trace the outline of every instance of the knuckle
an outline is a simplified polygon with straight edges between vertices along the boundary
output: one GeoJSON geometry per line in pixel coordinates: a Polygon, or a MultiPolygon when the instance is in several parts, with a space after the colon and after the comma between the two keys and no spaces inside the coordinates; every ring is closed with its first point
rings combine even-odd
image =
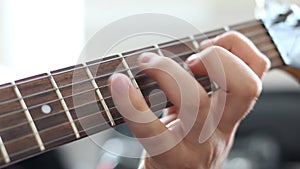
{"type": "Polygon", "coordinates": [[[235,31],[230,31],[226,33],[225,34],[224,36],[231,40],[241,39],[243,39],[241,38],[245,36],[243,35],[239,32],[235,31]]]}
{"type": "Polygon", "coordinates": [[[252,76],[254,77],[251,77],[244,81],[243,88],[242,86],[242,91],[240,92],[242,97],[246,99],[252,100],[258,98],[262,90],[262,84],[261,80],[256,76],[252,76]]]}
{"type": "Polygon", "coordinates": [[[225,49],[220,46],[214,46],[216,45],[212,46],[211,46],[207,48],[208,53],[212,54],[216,53],[219,54],[225,51],[225,49]]]}
{"type": "Polygon", "coordinates": [[[271,65],[271,63],[269,59],[263,54],[262,54],[261,58],[259,62],[260,63],[256,63],[264,70],[262,71],[266,71],[270,69],[271,65]]]}
{"type": "Polygon", "coordinates": [[[162,68],[166,68],[175,63],[171,58],[167,57],[160,57],[156,63],[155,62],[155,67],[162,68]]]}

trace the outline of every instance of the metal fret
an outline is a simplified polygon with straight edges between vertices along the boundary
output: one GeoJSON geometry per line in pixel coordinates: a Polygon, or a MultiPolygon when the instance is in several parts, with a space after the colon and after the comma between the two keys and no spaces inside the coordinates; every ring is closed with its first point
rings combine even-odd
{"type": "Polygon", "coordinates": [[[20,100],[19,101],[25,113],[25,115],[29,124],[37,142],[41,151],[44,151],[45,149],[45,147],[40,136],[40,134],[39,134],[36,126],[29,111],[25,102],[24,99],[23,99],[19,89],[18,89],[17,85],[13,82],[14,89],[15,93],[20,100]]]}
{"type": "Polygon", "coordinates": [[[70,112],[64,99],[58,87],[58,86],[53,77],[50,73],[48,73],[49,79],[53,87],[54,88],[57,95],[64,110],[69,121],[74,132],[77,139],[80,138],[80,135],[78,130],[72,117],[70,112]]]}
{"type": "Polygon", "coordinates": [[[198,53],[199,51],[200,53],[200,47],[194,36],[192,35],[193,36],[189,36],[190,40],[192,41],[193,45],[198,53]]]}
{"type": "Polygon", "coordinates": [[[9,163],[10,162],[10,158],[8,154],[4,144],[0,135],[0,150],[3,156],[5,163],[9,163]]]}
{"type": "Polygon", "coordinates": [[[224,30],[227,32],[231,30],[229,26],[224,26],[224,30]]]}
{"type": "Polygon", "coordinates": [[[140,94],[142,95],[142,93],[137,82],[136,81],[132,72],[128,64],[124,58],[124,57],[120,52],[119,56],[122,60],[122,63],[126,70],[127,70],[127,74],[128,74],[133,84],[140,94]]]}
{"type": "Polygon", "coordinates": [[[154,48],[157,49],[158,53],[160,56],[164,56],[157,43],[156,45],[155,43],[154,48]]]}
{"type": "Polygon", "coordinates": [[[111,126],[115,126],[116,125],[114,120],[106,103],[96,82],[90,70],[86,64],[84,62],[83,64],[84,66],[87,74],[89,78],[90,79],[93,86],[96,91],[96,93],[100,100],[101,104],[103,107],[110,122],[111,126]]]}

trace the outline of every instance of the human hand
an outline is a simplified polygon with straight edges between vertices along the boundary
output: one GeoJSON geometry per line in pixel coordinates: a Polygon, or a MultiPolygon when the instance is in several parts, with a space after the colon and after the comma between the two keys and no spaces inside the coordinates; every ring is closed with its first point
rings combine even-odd
{"type": "Polygon", "coordinates": [[[235,132],[240,122],[252,108],[261,91],[261,78],[264,72],[269,69],[270,63],[263,54],[258,51],[252,43],[241,34],[234,32],[228,32],[201,44],[202,51],[192,56],[187,60],[187,64],[192,72],[199,75],[209,75],[210,79],[217,83],[219,87],[211,96],[207,94],[203,87],[187,72],[175,62],[168,58],[149,53],[142,54],[139,58],[139,65],[147,75],[156,81],[167,96],[174,106],[167,109],[162,119],[157,119],[155,115],[151,111],[142,97],[131,83],[130,79],[124,75],[120,74],[113,75],[110,79],[111,92],[115,105],[124,118],[128,126],[132,132],[146,149],[147,153],[141,167],[145,169],[164,169],[168,168],[177,169],[193,169],[204,169],[221,168],[223,163],[227,156],[233,142],[235,132]],[[218,108],[223,106],[223,110],[218,108]]]}

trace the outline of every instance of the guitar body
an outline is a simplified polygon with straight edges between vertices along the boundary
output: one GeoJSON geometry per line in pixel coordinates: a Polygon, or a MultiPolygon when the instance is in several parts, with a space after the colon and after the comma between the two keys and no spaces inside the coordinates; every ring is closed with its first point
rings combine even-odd
{"type": "Polygon", "coordinates": [[[283,67],[282,69],[288,73],[299,83],[300,83],[300,70],[296,68],[288,67],[283,67]]]}

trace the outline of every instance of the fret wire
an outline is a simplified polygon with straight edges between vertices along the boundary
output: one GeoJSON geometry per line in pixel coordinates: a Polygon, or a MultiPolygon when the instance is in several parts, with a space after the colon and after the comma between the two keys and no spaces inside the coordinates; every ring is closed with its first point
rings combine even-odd
{"type": "Polygon", "coordinates": [[[1,137],[0,135],[0,149],[4,159],[5,163],[9,163],[10,162],[10,158],[8,154],[5,146],[1,137]]]}
{"type": "MultiPolygon", "coordinates": [[[[51,116],[43,117],[36,119],[34,120],[39,120],[43,119],[48,118],[55,115],[60,113],[64,113],[64,111],[60,111],[62,112],[58,112],[50,115],[51,116]]],[[[83,107],[90,104],[95,103],[96,103],[100,100],[97,100],[97,102],[86,103],[86,104],[76,107],[75,107],[69,110],[74,110],[78,108],[83,107]]],[[[157,84],[155,83],[157,82],[152,82],[147,84],[147,88],[152,86],[157,84]]],[[[208,79],[208,77],[206,76],[204,76],[197,79],[200,81],[206,79],[208,79]]],[[[8,128],[5,128],[0,130],[1,131],[9,130],[10,128],[14,128],[12,127],[8,128]]],[[[107,97],[102,99],[106,100],[108,99],[112,99],[112,97],[110,96],[107,97]]],[[[27,123],[22,123],[16,126],[13,127],[15,127],[20,126],[25,124],[27,123]]],[[[210,86],[204,86],[205,89],[209,89],[210,86]]],[[[147,77],[144,75],[139,75],[141,76],[137,76],[139,77],[144,76],[142,77],[147,77]]],[[[144,89],[146,89],[145,87],[144,89]]]]}
{"type": "Polygon", "coordinates": [[[85,65],[87,76],[88,74],[89,79],[91,79],[91,82],[95,90],[97,95],[100,100],[101,104],[103,107],[109,120],[111,124],[111,126],[115,126],[115,121],[114,121],[112,116],[110,112],[104,99],[103,98],[102,94],[92,74],[90,70],[87,65],[85,65]]]}
{"type": "MultiPolygon", "coordinates": [[[[37,147],[30,147],[14,153],[11,153],[10,155],[12,158],[19,155],[20,154],[27,152],[28,152],[35,149],[37,147]]],[[[52,140],[48,142],[45,142],[45,145],[51,144],[69,137],[73,135],[69,134],[67,135],[63,136],[65,137],[61,137],[58,139],[52,140]]],[[[101,126],[108,124],[107,122],[105,123],[101,123],[98,125],[92,128],[87,128],[90,129],[91,129],[101,126]]],[[[78,132],[84,132],[87,130],[81,130],[78,132]]],[[[115,118],[117,119],[113,119],[115,120],[119,120],[121,118],[115,118]]],[[[20,138],[21,139],[24,137],[20,138]]]]}
{"type": "MultiPolygon", "coordinates": [[[[107,120],[106,122],[102,123],[100,123],[97,125],[93,126],[89,128],[84,129],[79,131],[80,133],[83,132],[87,132],[85,131],[90,130],[97,127],[108,124],[107,120]]],[[[63,137],[57,138],[59,139],[52,140],[48,142],[45,142],[45,146],[46,145],[53,143],[54,143],[65,138],[69,138],[68,137],[73,135],[70,134],[68,135],[67,135],[63,137]]],[[[19,154],[21,154],[25,152],[29,151],[37,147],[30,147],[32,148],[28,148],[24,149],[21,151],[14,153],[11,154],[11,157],[13,157],[19,154]]],[[[164,105],[170,101],[168,101],[166,102],[160,103],[153,105],[153,107],[161,105],[164,105]]],[[[64,125],[68,125],[69,124],[65,122],[65,123],[58,125],[54,126],[53,128],[64,125]]],[[[114,122],[115,121],[122,119],[123,119],[122,115],[121,117],[114,118],[114,122]]],[[[75,120],[76,121],[81,121],[79,120],[87,117],[83,117],[75,120]]],[[[17,139],[13,139],[15,140],[8,141],[11,142],[17,140],[17,139]]],[[[26,135],[20,138],[19,139],[21,139],[25,137],[26,137],[26,135]]],[[[112,107],[111,109],[116,109],[116,107],[112,107]]],[[[49,129],[45,130],[42,131],[44,131],[51,130],[49,129]]],[[[157,94],[151,94],[153,95],[149,95],[152,96],[157,94]]],[[[88,115],[90,116],[94,115],[92,114],[93,115],[88,115]]],[[[201,76],[200,79],[202,79],[201,76]]],[[[158,111],[160,111],[159,109],[158,111]]],[[[96,114],[95,112],[94,114],[96,114]]]]}
{"type": "MultiPolygon", "coordinates": [[[[80,134],[82,132],[87,132],[85,131],[90,130],[94,128],[108,124],[110,123],[106,121],[107,122],[97,124],[97,125],[81,130],[79,130],[80,134]]],[[[50,142],[45,142],[45,146],[46,145],[53,143],[54,143],[65,138],[69,138],[68,137],[73,135],[70,134],[68,135],[63,136],[65,137],[61,137],[57,139],[49,141],[50,142]]],[[[33,147],[24,149],[23,150],[16,153],[12,153],[11,156],[12,157],[16,156],[17,155],[31,150],[35,148],[36,147],[33,147]]],[[[166,101],[168,102],[162,102],[151,106],[153,106],[153,107],[157,106],[164,105],[170,101],[166,101]]],[[[68,124],[66,121],[65,123],[58,125],[57,125],[51,128],[59,127],[58,126],[68,125],[68,124]]],[[[114,118],[114,122],[115,121],[122,119],[123,119],[122,115],[121,117],[114,118]]],[[[74,120],[76,121],[79,121],[84,118],[86,118],[87,117],[83,117],[78,119],[74,120]]],[[[24,138],[29,135],[25,135],[18,139],[20,139],[24,138]]],[[[46,131],[51,129],[52,128],[44,130],[42,132],[46,131]]],[[[17,139],[13,139],[15,140],[8,141],[11,142],[17,140],[17,139]]],[[[116,109],[116,107],[112,107],[111,109],[116,109]]],[[[91,116],[95,114],[98,114],[96,113],[92,114],[88,116],[91,116]]],[[[157,95],[155,94],[157,93],[150,95],[151,96],[157,95]]],[[[158,111],[160,111],[159,109],[158,111]]]]}
{"type": "MultiPolygon", "coordinates": [[[[189,53],[190,52],[183,52],[174,56],[175,58],[176,56],[179,57],[182,55],[185,55],[189,53]]],[[[260,52],[265,52],[269,51],[276,50],[274,45],[273,49],[269,49],[265,51],[263,50],[260,52]]],[[[17,110],[12,113],[14,113],[22,111],[26,111],[26,109],[22,109],[24,110],[17,110]]],[[[95,79],[103,77],[103,76],[98,76],[98,77],[95,78],[95,79]]],[[[34,106],[37,107],[42,105],[44,104],[40,104],[38,105],[34,106]]],[[[37,93],[39,94],[43,94],[45,92],[39,92],[41,93],[37,93]]],[[[108,86],[106,85],[102,86],[99,88],[106,86],[104,87],[108,86]]],[[[72,84],[68,85],[66,86],[69,86],[74,85],[72,84]]],[[[105,75],[103,75],[105,76],[109,75],[109,73],[105,75]]],[[[136,67],[131,67],[131,69],[135,68],[136,67]]],[[[255,44],[258,45],[260,44],[255,44]]],[[[136,68],[138,67],[137,65],[136,68]]],[[[80,83],[79,81],[78,84],[80,83]]],[[[62,88],[57,88],[60,89],[62,88]]],[[[23,97],[26,98],[28,97],[23,97]]],[[[18,100],[20,100],[19,98],[18,100]]],[[[30,108],[32,108],[31,106],[30,108]]]]}
{"type": "Polygon", "coordinates": [[[160,56],[164,56],[164,55],[160,48],[158,44],[155,44],[153,45],[154,47],[157,51],[160,56]]]}
{"type": "MultiPolygon", "coordinates": [[[[29,107],[30,110],[32,107],[38,107],[43,105],[45,103],[41,104],[29,107]]],[[[276,50],[275,47],[272,49],[271,49],[264,51],[264,50],[260,52],[266,52],[274,50],[276,50]]],[[[21,110],[17,110],[11,113],[17,113],[18,112],[25,111],[25,109],[21,110]]],[[[107,87],[109,85],[104,85],[99,88],[103,87],[107,87]]],[[[184,54],[181,53],[182,56],[183,54],[184,55],[188,53],[189,52],[185,52],[184,54]]],[[[102,76],[98,76],[97,78],[96,76],[96,79],[99,78],[103,77],[102,76]]],[[[175,56],[179,57],[180,55],[176,55],[174,56],[177,57],[175,56]]],[[[42,92],[38,94],[42,94],[45,92],[42,92]]],[[[136,67],[131,67],[131,69],[132,69],[136,67]]],[[[69,98],[67,97],[66,97],[64,98],[69,98]]],[[[57,100],[56,100],[54,101],[59,101],[57,100]]],[[[138,67],[137,65],[136,68],[138,67]]],[[[84,93],[83,91],[82,93],[84,93]]],[[[9,115],[8,113],[7,115],[9,115]]]]}
{"type": "MultiPolygon", "coordinates": [[[[23,97],[23,99],[29,98],[34,96],[38,96],[38,95],[47,93],[48,92],[53,92],[58,89],[61,89],[75,85],[80,84],[82,83],[91,81],[91,79],[86,79],[88,80],[84,80],[76,82],[61,86],[59,88],[55,88],[46,90],[39,92],[29,95],[23,97]]],[[[15,101],[19,101],[20,100],[18,97],[17,99],[13,99],[2,102],[0,104],[1,105],[7,104],[15,101]]],[[[98,78],[100,78],[111,75],[111,73],[107,73],[97,77],[98,78]]],[[[128,70],[119,70],[114,73],[121,73],[126,71],[128,70]]],[[[46,78],[48,77],[49,79],[49,76],[44,77],[42,78],[46,78]]],[[[0,116],[1,118],[1,114],[0,116]]]]}
{"type": "MultiPolygon", "coordinates": [[[[37,80],[39,80],[45,78],[49,78],[49,75],[45,76],[37,77],[31,79],[16,83],[18,84],[22,84],[30,82],[37,80]]],[[[58,75],[68,72],[77,70],[83,68],[83,66],[78,65],[78,66],[70,70],[65,70],[60,72],[52,73],[52,75],[58,75]]],[[[104,63],[116,60],[117,59],[107,59],[109,60],[104,60],[100,62],[95,62],[97,63],[90,64],[90,66],[101,63],[104,63]]],[[[9,85],[0,87],[0,91],[2,89],[10,88],[8,87],[13,87],[13,85],[11,84],[9,85]]]]}
{"type": "Polygon", "coordinates": [[[133,84],[140,94],[142,95],[142,93],[137,82],[136,83],[136,79],[135,79],[131,70],[123,55],[121,53],[117,55],[121,58],[123,66],[124,66],[127,71],[127,73],[129,76],[133,84]]]}
{"type": "Polygon", "coordinates": [[[52,75],[49,72],[48,77],[49,75],[49,79],[52,85],[56,90],[55,91],[57,96],[60,100],[60,102],[63,108],[68,119],[70,124],[77,139],[81,137],[80,136],[77,128],[72,117],[70,112],[64,99],[52,75]]]}
{"type": "MultiPolygon", "coordinates": [[[[105,121],[107,122],[100,123],[94,126],[81,130],[78,131],[80,132],[87,132],[85,131],[90,130],[94,128],[109,124],[109,122],[105,121]]],[[[63,138],[67,138],[74,135],[70,134],[67,134],[69,135],[66,135],[57,139],[52,140],[48,142],[45,142],[45,146],[46,145],[57,142],[58,141],[65,139],[63,138]]],[[[15,153],[10,154],[11,157],[14,157],[15,156],[31,150],[37,147],[31,147],[29,148],[24,149],[21,151],[19,151],[15,153]]],[[[16,140],[21,139],[22,139],[28,136],[29,135],[25,135],[20,138],[12,140],[11,140],[7,143],[12,142],[16,140]]],[[[68,123],[62,123],[64,124],[54,126],[53,128],[60,126],[68,125],[68,123]]],[[[119,118],[114,118],[115,121],[119,120],[124,118],[122,117],[117,117],[119,118]]],[[[157,106],[165,104],[166,102],[162,103],[160,103],[153,106],[157,106]]],[[[116,109],[116,107],[112,107],[111,109],[116,109]]],[[[78,119],[74,121],[78,121],[81,119],[78,119]]],[[[44,130],[42,131],[46,131],[48,130],[44,130]]]]}
{"type": "MultiPolygon", "coordinates": [[[[85,80],[77,82],[62,86],[62,87],[55,88],[47,90],[40,92],[35,93],[30,95],[24,96],[23,99],[29,98],[35,96],[42,94],[44,94],[48,92],[52,92],[58,89],[59,89],[59,90],[64,88],[67,87],[74,85],[75,85],[86,82],[91,81],[91,79],[87,79],[89,80],[85,80]]],[[[100,76],[95,77],[95,81],[96,80],[103,77],[107,76],[112,75],[112,73],[108,73],[100,76]]],[[[186,52],[183,52],[176,55],[174,56],[179,56],[177,57],[188,54],[190,51],[186,52]]],[[[19,99],[13,99],[11,100],[5,101],[5,103],[9,103],[11,102],[21,100],[19,99]]],[[[120,73],[128,71],[129,70],[125,69],[123,70],[119,70],[113,73],[120,73]]],[[[136,68],[138,68],[138,66],[134,66],[136,67],[131,67],[131,69],[136,68]]],[[[44,76],[50,78],[49,74],[48,76],[44,76]]],[[[0,105],[2,104],[1,102],[0,105]]]]}
{"type": "Polygon", "coordinates": [[[198,43],[193,35],[192,35],[189,37],[192,42],[193,45],[197,52],[200,52],[200,47],[199,43],[198,43]]]}
{"type": "MultiPolygon", "coordinates": [[[[56,99],[49,101],[34,105],[27,108],[27,110],[28,110],[39,107],[43,105],[52,103],[58,101],[62,101],[60,100],[65,99],[75,96],[89,92],[94,90],[96,89],[88,89],[90,90],[85,90],[85,91],[78,93],[74,95],[61,98],[56,99]]],[[[26,110],[24,109],[20,109],[22,110],[16,110],[8,114],[0,115],[0,118],[5,116],[8,115],[21,112],[26,110]]],[[[41,93],[39,94],[43,94],[45,93],[41,93]]],[[[54,89],[53,91],[55,91],[54,89]]]]}
{"type": "Polygon", "coordinates": [[[28,110],[27,106],[24,100],[23,98],[22,100],[22,96],[16,84],[13,82],[14,89],[15,93],[20,100],[19,101],[21,105],[24,110],[25,115],[30,126],[32,131],[39,146],[41,151],[44,151],[45,149],[44,145],[43,144],[42,140],[38,132],[36,125],[35,125],[30,113],[28,110]]]}
{"type": "Polygon", "coordinates": [[[229,32],[231,30],[230,26],[224,26],[224,28],[222,28],[226,31],[224,32],[229,32]]]}
{"type": "MultiPolygon", "coordinates": [[[[84,80],[76,82],[61,86],[58,88],[54,88],[46,90],[39,92],[29,95],[23,97],[23,99],[29,98],[34,96],[38,96],[38,95],[47,93],[48,92],[53,92],[58,89],[61,89],[75,85],[76,85],[87,82],[91,81],[91,79],[87,79],[85,80],[84,80]]],[[[7,104],[15,101],[19,101],[20,100],[18,97],[17,99],[13,99],[5,101],[6,102],[1,102],[0,105],[7,104]]],[[[97,77],[97,78],[101,78],[107,76],[112,75],[111,73],[107,73],[97,77]]],[[[121,73],[126,71],[128,70],[119,70],[114,73],[121,73]]],[[[49,79],[49,76],[45,76],[48,77],[49,79]]],[[[45,78],[44,76],[43,78],[45,78]]]]}
{"type": "MultiPolygon", "coordinates": [[[[83,105],[81,105],[77,107],[75,107],[69,110],[74,110],[85,106],[91,104],[97,103],[100,101],[98,100],[95,102],[90,102],[83,105]]],[[[209,79],[208,78],[207,76],[202,76],[204,77],[198,77],[197,80],[200,81],[205,79],[209,79]]],[[[155,83],[157,82],[152,82],[147,84],[147,88],[152,86],[157,84],[155,83]]],[[[52,116],[48,116],[46,117],[42,117],[35,120],[38,120],[44,119],[50,117],[52,116]]],[[[19,125],[14,126],[11,128],[15,127],[20,126],[28,123],[22,123],[19,125]]],[[[210,87],[210,85],[206,86],[202,86],[206,89],[209,89],[210,87]]],[[[112,98],[111,96],[107,96],[109,97],[104,98],[105,100],[109,99],[113,99],[112,98]]],[[[86,116],[78,119],[76,119],[73,121],[79,120],[83,118],[86,118],[86,116]]],[[[158,93],[153,93],[155,94],[148,95],[150,96],[154,96],[158,93]]],[[[54,115],[60,113],[64,113],[64,111],[60,111],[62,112],[55,113],[54,115]]],[[[0,131],[4,131],[8,129],[9,128],[7,128],[0,130],[0,131]]],[[[98,113],[93,113],[95,114],[90,114],[89,116],[97,114],[98,113]]],[[[106,111],[101,111],[101,113],[102,113],[106,111]]],[[[143,76],[145,75],[141,75],[139,76],[143,76]]],[[[111,107],[114,108],[116,107],[111,107]]],[[[41,130],[44,131],[46,130],[41,130]]]]}
{"type": "MultiPolygon", "coordinates": [[[[192,42],[193,45],[196,50],[196,52],[200,52],[201,48],[200,50],[200,46],[193,35],[189,37],[192,42]]],[[[183,67],[190,75],[194,76],[192,72],[189,68],[187,64],[184,62],[183,67]]]]}

